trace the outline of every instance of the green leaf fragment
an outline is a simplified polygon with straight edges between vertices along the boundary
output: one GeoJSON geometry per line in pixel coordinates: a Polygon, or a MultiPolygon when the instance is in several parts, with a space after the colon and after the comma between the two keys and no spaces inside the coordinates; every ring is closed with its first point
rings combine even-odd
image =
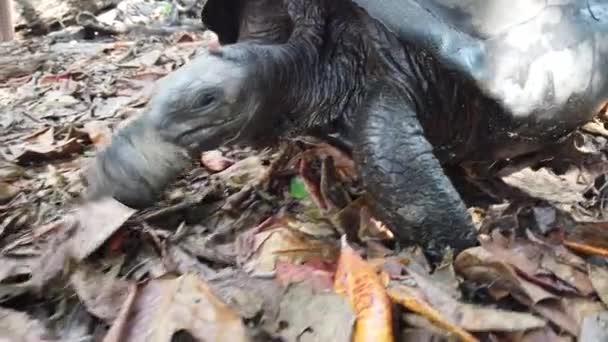
{"type": "Polygon", "coordinates": [[[307,198],[309,194],[308,193],[303,181],[300,177],[293,177],[290,182],[290,191],[289,189],[290,194],[293,198],[301,200],[307,198]]]}

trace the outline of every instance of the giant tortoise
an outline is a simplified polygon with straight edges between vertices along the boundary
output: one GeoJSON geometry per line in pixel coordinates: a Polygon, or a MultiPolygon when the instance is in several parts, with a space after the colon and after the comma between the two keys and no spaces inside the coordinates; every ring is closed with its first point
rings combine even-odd
{"type": "Polygon", "coordinates": [[[114,136],[111,146],[97,155],[89,177],[91,198],[109,195],[135,208],[152,204],[163,189],[181,172],[191,153],[233,143],[258,143],[276,135],[307,133],[336,134],[349,143],[375,216],[386,223],[402,242],[422,244],[429,253],[438,253],[448,246],[460,250],[476,243],[472,220],[444,168],[467,161],[506,160],[536,151],[558,142],[602,110],[608,91],[608,0],[332,0],[209,0],[203,14],[208,26],[219,35],[222,47],[211,49],[162,79],[144,114],[114,136]]]}

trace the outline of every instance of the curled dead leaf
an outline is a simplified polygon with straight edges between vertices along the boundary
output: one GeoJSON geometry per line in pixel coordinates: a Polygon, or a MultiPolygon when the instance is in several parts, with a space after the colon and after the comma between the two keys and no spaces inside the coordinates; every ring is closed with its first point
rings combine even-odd
{"type": "Polygon", "coordinates": [[[132,341],[169,341],[179,331],[185,331],[197,340],[206,341],[228,341],[232,342],[249,341],[241,318],[234,311],[217,297],[206,283],[201,280],[199,276],[192,274],[186,274],[176,278],[166,278],[152,280],[138,289],[136,296],[131,305],[127,302],[121,313],[121,319],[117,319],[106,337],[105,342],[132,341]],[[130,305],[130,309],[124,308],[130,305]]]}
{"type": "Polygon", "coordinates": [[[335,277],[334,288],[337,293],[345,296],[355,312],[357,319],[353,341],[393,341],[392,320],[392,312],[391,303],[384,286],[374,267],[362,259],[348,244],[344,235],[342,241],[342,246],[335,277]]]}

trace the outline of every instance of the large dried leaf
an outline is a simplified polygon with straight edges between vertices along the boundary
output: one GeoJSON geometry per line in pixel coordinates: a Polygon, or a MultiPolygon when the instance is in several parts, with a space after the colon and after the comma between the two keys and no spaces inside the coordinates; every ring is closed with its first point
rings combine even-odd
{"type": "Polygon", "coordinates": [[[542,284],[546,287],[551,287],[559,291],[576,291],[580,294],[587,296],[593,293],[593,288],[587,274],[584,269],[580,270],[578,264],[573,265],[563,258],[558,258],[553,248],[521,239],[510,240],[502,236],[498,230],[494,230],[491,238],[482,239],[482,246],[493,255],[496,260],[501,260],[510,265],[519,272],[525,274],[528,279],[533,279],[537,284],[542,284]]]}
{"type": "Polygon", "coordinates": [[[285,286],[294,283],[298,283],[302,282],[307,284],[312,287],[315,291],[327,291],[333,289],[333,278],[335,270],[335,266],[316,260],[311,260],[301,265],[298,265],[282,261],[278,261],[276,267],[276,279],[285,286]]]}
{"type": "Polygon", "coordinates": [[[293,229],[287,228],[276,228],[271,230],[260,232],[254,236],[251,250],[253,251],[249,259],[244,266],[245,270],[261,273],[267,273],[275,271],[277,261],[287,261],[293,263],[300,263],[312,259],[321,259],[329,261],[335,260],[338,251],[335,245],[319,240],[314,239],[293,229]]]}
{"type": "Polygon", "coordinates": [[[136,211],[111,198],[104,198],[97,201],[87,203],[77,209],[76,216],[78,222],[78,226],[76,231],[70,242],[71,255],[77,260],[83,260],[96,250],[120,228],[136,211]]]}
{"type": "Polygon", "coordinates": [[[460,253],[455,260],[454,265],[458,273],[470,280],[487,286],[498,299],[503,297],[510,293],[522,296],[532,303],[537,303],[544,300],[557,297],[539,286],[528,281],[517,274],[511,265],[500,259],[482,247],[474,247],[460,253]]]}
{"type": "Polygon", "coordinates": [[[8,202],[14,198],[20,191],[20,189],[13,185],[4,182],[0,182],[0,205],[8,202]]]}
{"type": "Polygon", "coordinates": [[[27,314],[13,310],[4,308],[0,308],[0,341],[4,342],[15,341],[59,341],[54,339],[50,333],[40,321],[30,318],[27,314]]]}
{"type": "Polygon", "coordinates": [[[535,171],[530,167],[501,178],[508,184],[519,189],[533,197],[543,199],[552,203],[567,204],[574,204],[584,201],[583,194],[589,184],[582,184],[578,182],[578,170],[574,169],[563,175],[557,175],[545,167],[535,171]]]}
{"type": "Polygon", "coordinates": [[[117,279],[115,275],[102,273],[89,266],[84,265],[80,265],[69,278],[78,296],[85,305],[90,313],[110,324],[117,318],[120,308],[125,302],[129,293],[129,286],[130,282],[121,279],[117,279]]]}
{"type": "Polygon", "coordinates": [[[604,312],[587,316],[584,320],[582,325],[580,337],[579,342],[591,342],[608,341],[608,311],[604,311],[604,312]]]}
{"type": "Polygon", "coordinates": [[[607,268],[594,265],[589,265],[588,268],[592,284],[598,295],[604,304],[608,306],[608,270],[607,268]]]}
{"type": "Polygon", "coordinates": [[[248,340],[245,328],[239,316],[213,293],[207,284],[194,274],[186,274],[177,278],[169,278],[152,280],[140,288],[130,310],[127,321],[116,320],[109,334],[117,340],[106,339],[107,342],[114,341],[169,341],[173,335],[179,331],[185,331],[196,339],[203,341],[231,341],[235,342],[248,340]]]}
{"type": "Polygon", "coordinates": [[[383,285],[373,266],[362,259],[357,252],[350,247],[343,236],[341,250],[335,277],[334,287],[336,292],[345,296],[356,314],[357,319],[353,341],[393,341],[393,336],[391,303],[383,285]]]}
{"type": "Polygon", "coordinates": [[[280,303],[282,299],[283,289],[275,280],[267,278],[253,277],[243,271],[227,269],[213,279],[209,281],[215,292],[221,299],[230,304],[239,312],[240,316],[246,319],[261,319],[261,321],[270,323],[275,321],[279,311],[280,303]]]}
{"type": "Polygon", "coordinates": [[[459,337],[461,341],[470,342],[478,342],[479,340],[463,329],[447,320],[441,314],[441,313],[432,307],[423,300],[418,297],[416,293],[411,291],[408,287],[402,286],[396,286],[389,288],[388,292],[392,300],[397,303],[402,305],[409,310],[423,316],[440,328],[450,332],[459,337]]]}
{"type": "Polygon", "coordinates": [[[537,313],[541,315],[571,334],[577,336],[584,315],[596,312],[602,308],[601,304],[590,299],[561,297],[551,293],[519,276],[512,265],[497,257],[482,247],[474,247],[459,254],[455,262],[456,269],[468,279],[487,286],[497,298],[503,298],[508,294],[537,313]]]}
{"type": "Polygon", "coordinates": [[[16,161],[21,165],[33,162],[37,162],[50,160],[64,158],[73,154],[80,153],[83,149],[83,144],[74,138],[71,138],[66,140],[55,143],[51,145],[35,145],[27,146],[20,155],[17,156],[16,161]]]}
{"type": "Polygon", "coordinates": [[[287,342],[323,341],[351,342],[355,315],[348,302],[342,297],[333,293],[317,293],[305,283],[290,286],[281,303],[279,316],[275,333],[287,342]]]}
{"type": "Polygon", "coordinates": [[[498,331],[507,332],[522,331],[544,327],[547,322],[530,314],[497,309],[459,302],[453,298],[442,288],[440,283],[437,283],[433,280],[422,275],[412,272],[411,274],[416,283],[416,287],[408,289],[410,293],[421,292],[420,298],[424,300],[441,313],[445,320],[466,330],[472,332],[485,332],[498,331]]]}
{"type": "Polygon", "coordinates": [[[531,306],[533,310],[549,320],[562,329],[574,336],[578,336],[584,318],[589,315],[595,314],[606,309],[601,303],[593,300],[581,298],[572,298],[564,297],[558,300],[548,300],[531,306]]]}

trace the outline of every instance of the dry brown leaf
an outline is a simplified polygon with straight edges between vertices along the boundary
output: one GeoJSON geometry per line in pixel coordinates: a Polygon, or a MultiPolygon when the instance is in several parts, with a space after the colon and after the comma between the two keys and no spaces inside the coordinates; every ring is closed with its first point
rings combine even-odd
{"type": "Polygon", "coordinates": [[[330,262],[336,259],[338,253],[337,249],[334,245],[320,240],[316,240],[292,229],[279,227],[256,234],[254,237],[251,256],[244,266],[244,269],[249,272],[254,271],[261,274],[273,272],[276,267],[276,263],[281,260],[297,264],[312,259],[322,259],[330,262]]]}
{"type": "Polygon", "coordinates": [[[454,262],[454,266],[457,272],[469,280],[486,285],[491,292],[497,295],[497,299],[504,297],[508,293],[517,295],[526,298],[527,304],[532,303],[537,303],[544,300],[557,297],[539,286],[528,281],[517,274],[511,265],[507,263],[482,247],[474,247],[460,253],[456,258],[454,262]]]}
{"type": "Polygon", "coordinates": [[[419,298],[417,294],[412,292],[409,288],[399,285],[388,288],[388,294],[393,301],[403,306],[409,310],[425,317],[438,327],[450,332],[459,337],[461,341],[470,342],[478,342],[478,339],[463,329],[447,321],[439,312],[419,298]]]}
{"type": "Polygon", "coordinates": [[[219,172],[224,170],[233,165],[236,162],[232,159],[224,157],[221,151],[217,150],[213,150],[211,151],[207,151],[202,153],[201,157],[201,161],[202,165],[211,171],[215,172],[219,172]]]}
{"type": "Polygon", "coordinates": [[[313,203],[322,211],[328,211],[329,209],[328,205],[325,198],[321,193],[320,180],[311,167],[310,162],[304,159],[300,162],[298,172],[299,172],[299,176],[304,185],[305,189],[313,203]]]}
{"type": "Polygon", "coordinates": [[[333,278],[335,271],[335,265],[332,265],[319,260],[310,260],[300,265],[290,263],[278,260],[276,264],[276,279],[284,286],[288,286],[289,284],[302,282],[307,284],[313,288],[314,290],[319,292],[333,289],[333,278]]]}
{"type": "Polygon", "coordinates": [[[126,299],[122,304],[119,311],[118,315],[114,321],[106,335],[104,337],[103,342],[118,342],[122,341],[123,332],[127,329],[127,324],[130,317],[132,311],[133,305],[138,294],[138,286],[134,283],[130,283],[126,299]]]}
{"type": "Polygon", "coordinates": [[[348,244],[344,235],[343,237],[341,250],[335,277],[334,288],[337,293],[346,297],[355,312],[357,319],[353,341],[393,341],[392,310],[390,300],[382,283],[373,266],[362,259],[348,244]]]}
{"type": "Polygon", "coordinates": [[[330,212],[338,211],[347,206],[351,202],[351,198],[340,179],[332,157],[327,157],[322,159],[321,160],[321,165],[319,187],[321,196],[323,196],[324,202],[327,205],[330,212]]]}
{"type": "Polygon", "coordinates": [[[61,227],[57,229],[56,233],[52,238],[39,259],[37,264],[33,267],[32,276],[30,280],[31,287],[42,290],[46,284],[64,271],[70,259],[70,251],[69,240],[75,224],[66,221],[61,227]]]}
{"type": "Polygon", "coordinates": [[[564,297],[558,300],[547,300],[531,306],[532,309],[558,326],[572,335],[577,336],[580,332],[580,328],[584,318],[588,315],[595,314],[606,309],[600,302],[582,298],[572,298],[564,297]]]}
{"type": "Polygon", "coordinates": [[[581,342],[591,342],[608,341],[608,311],[604,311],[604,312],[587,316],[584,320],[581,328],[581,332],[579,340],[581,342]]]}
{"type": "Polygon", "coordinates": [[[127,299],[129,292],[130,282],[122,279],[117,279],[114,275],[101,273],[89,266],[84,265],[80,265],[70,277],[70,281],[80,299],[85,305],[88,311],[108,324],[112,324],[114,320],[118,317],[120,309],[127,299]]]}
{"type": "Polygon", "coordinates": [[[587,132],[594,134],[600,135],[606,137],[608,137],[608,131],[605,127],[603,123],[602,123],[597,119],[587,123],[581,127],[581,129],[587,132]]]}
{"type": "Polygon", "coordinates": [[[3,204],[8,202],[16,196],[20,191],[20,189],[15,186],[12,185],[4,182],[0,182],[0,204],[3,204]]]}
{"type": "Polygon", "coordinates": [[[75,234],[71,239],[70,246],[71,254],[76,260],[80,261],[84,259],[96,250],[122,226],[136,211],[111,198],[104,198],[97,201],[93,201],[85,204],[78,208],[76,212],[76,217],[78,224],[75,234]]]}
{"type": "Polygon", "coordinates": [[[305,284],[294,284],[289,287],[280,304],[280,313],[274,328],[275,334],[281,337],[286,342],[313,342],[320,341],[351,342],[355,315],[348,302],[342,297],[334,293],[317,293],[305,284]]]}
{"type": "Polygon", "coordinates": [[[253,277],[243,271],[236,269],[226,269],[218,276],[211,280],[209,282],[215,292],[224,302],[229,303],[237,310],[242,318],[247,319],[259,319],[264,322],[274,322],[279,312],[279,308],[284,290],[274,279],[259,277],[253,277]]]}
{"type": "Polygon", "coordinates": [[[525,274],[528,280],[533,279],[536,283],[553,288],[558,291],[576,292],[582,295],[587,296],[593,293],[593,288],[587,274],[578,268],[578,263],[574,265],[569,264],[567,260],[559,258],[551,247],[532,242],[528,240],[520,239],[507,239],[497,230],[493,230],[491,238],[484,238],[480,239],[483,248],[493,254],[494,259],[499,260],[510,265],[520,273],[525,274]]]}
{"type": "Polygon", "coordinates": [[[84,124],[84,130],[88,135],[93,144],[99,148],[106,146],[110,143],[112,136],[112,131],[109,127],[107,123],[102,121],[89,121],[84,124]]]}
{"type": "Polygon", "coordinates": [[[547,327],[543,329],[537,329],[526,332],[522,335],[518,336],[515,333],[512,340],[520,342],[575,342],[571,336],[561,336],[556,334],[550,327],[547,327]]]}
{"type": "Polygon", "coordinates": [[[567,232],[567,234],[562,243],[569,248],[579,253],[608,257],[608,224],[602,222],[600,223],[583,223],[579,224],[575,227],[567,232]]]}
{"type": "Polygon", "coordinates": [[[150,67],[154,65],[162,55],[162,51],[158,50],[151,50],[141,55],[129,62],[123,64],[120,66],[127,67],[132,67],[136,68],[143,67],[150,67]]]}
{"type": "Polygon", "coordinates": [[[563,243],[568,247],[576,252],[588,255],[594,255],[604,257],[608,257],[608,249],[604,247],[600,247],[594,246],[590,244],[582,243],[577,242],[568,240],[564,240],[563,243]]]}
{"type": "Polygon", "coordinates": [[[256,184],[262,181],[266,175],[266,171],[268,170],[268,166],[265,166],[263,160],[263,156],[260,155],[252,156],[239,161],[229,167],[215,176],[227,183],[227,185],[234,187],[242,187],[246,185],[251,185],[256,184]]]}
{"type": "Polygon", "coordinates": [[[369,208],[368,199],[365,195],[360,197],[350,202],[330,217],[331,221],[340,233],[345,234],[352,239],[357,239],[364,241],[392,240],[395,236],[386,225],[373,217],[369,208]]]}
{"type": "Polygon", "coordinates": [[[597,266],[589,263],[588,268],[589,276],[594,288],[598,295],[605,305],[608,305],[608,270],[604,267],[597,266]]]}
{"type": "Polygon", "coordinates": [[[357,178],[358,174],[356,170],[354,161],[348,154],[334,146],[325,142],[313,143],[314,147],[303,152],[293,158],[290,164],[296,163],[301,160],[324,159],[328,157],[331,157],[336,168],[340,175],[346,179],[344,180],[352,180],[357,178]]]}
{"type": "Polygon", "coordinates": [[[31,275],[33,266],[37,264],[38,260],[38,257],[14,258],[4,257],[0,257],[0,284],[5,283],[12,283],[12,279],[16,279],[24,277],[28,278],[27,277],[31,275]]]}
{"type": "Polygon", "coordinates": [[[407,328],[402,331],[401,335],[402,337],[401,341],[429,342],[435,342],[439,341],[444,342],[460,342],[460,339],[456,336],[452,335],[448,336],[439,332],[434,331],[430,331],[426,329],[420,328],[407,328]]]}
{"type": "Polygon", "coordinates": [[[410,272],[417,285],[416,289],[409,289],[410,292],[417,290],[423,293],[423,298],[434,308],[441,313],[445,320],[470,332],[483,332],[500,331],[505,332],[522,331],[544,327],[547,322],[530,314],[496,309],[471,304],[461,303],[449,295],[449,290],[442,288],[442,284],[415,272],[410,272]]]}
{"type": "Polygon", "coordinates": [[[46,341],[60,341],[51,337],[50,333],[42,323],[37,320],[30,318],[27,314],[17,311],[0,307],[0,342],[23,341],[23,342],[46,341]]]}
{"type": "Polygon", "coordinates": [[[55,132],[54,127],[46,127],[35,132],[28,136],[23,138],[24,142],[26,142],[31,145],[35,145],[48,146],[53,145],[55,141],[55,132]]]}
{"type": "Polygon", "coordinates": [[[0,181],[5,182],[12,182],[24,176],[26,172],[25,168],[22,167],[16,164],[6,160],[3,160],[3,158],[0,158],[0,181]]]}
{"type": "Polygon", "coordinates": [[[174,333],[184,330],[196,339],[202,341],[225,341],[236,342],[248,340],[245,328],[240,317],[229,307],[214,295],[207,284],[194,274],[186,274],[176,278],[167,278],[151,280],[140,288],[130,310],[128,321],[117,320],[109,333],[113,339],[106,338],[106,342],[115,341],[170,341],[174,333]],[[118,332],[121,324],[123,329],[118,332]]]}
{"type": "Polygon", "coordinates": [[[51,145],[32,145],[26,146],[20,154],[15,159],[17,163],[21,165],[25,164],[57,159],[65,158],[73,154],[80,153],[83,149],[83,144],[73,137],[72,138],[54,143],[51,145]]]}
{"type": "Polygon", "coordinates": [[[365,196],[361,196],[336,213],[331,215],[330,219],[333,224],[341,234],[345,234],[350,239],[361,239],[361,233],[366,233],[362,225],[366,222],[362,222],[362,211],[365,206],[367,206],[367,199],[365,196]]]}
{"type": "Polygon", "coordinates": [[[543,199],[549,201],[550,203],[569,204],[579,203],[584,201],[583,194],[588,185],[577,182],[579,174],[578,170],[571,170],[562,175],[556,175],[546,168],[542,168],[536,171],[530,168],[526,168],[502,178],[507,184],[514,187],[535,198],[543,199]]]}
{"type": "Polygon", "coordinates": [[[200,262],[197,258],[182,248],[182,244],[178,245],[166,243],[164,247],[163,260],[163,264],[169,271],[176,272],[179,274],[190,273],[198,274],[206,278],[211,278],[215,275],[215,271],[205,264],[200,262]]]}

